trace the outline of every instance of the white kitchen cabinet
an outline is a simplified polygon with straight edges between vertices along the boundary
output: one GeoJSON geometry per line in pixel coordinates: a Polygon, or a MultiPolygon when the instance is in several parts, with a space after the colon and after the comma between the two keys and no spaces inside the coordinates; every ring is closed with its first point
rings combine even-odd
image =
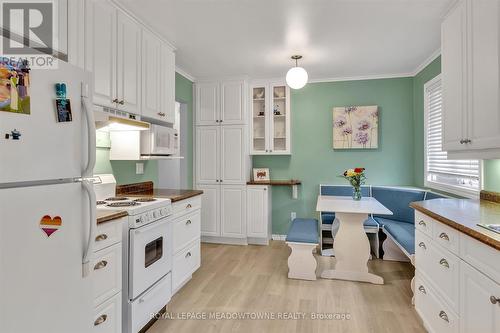
{"type": "MultiPolygon", "coordinates": [[[[72,1],[64,0],[67,4],[67,17],[66,22],[67,30],[66,34],[67,38],[67,50],[68,62],[73,65],[84,69],[85,67],[84,61],[85,57],[85,31],[84,33],[85,25],[84,21],[85,19],[85,1],[72,1]]],[[[61,27],[58,28],[62,31],[61,27]]]]}
{"type": "Polygon", "coordinates": [[[196,83],[196,125],[215,125],[219,124],[219,83],[215,82],[210,82],[206,83],[196,83]]]}
{"type": "Polygon", "coordinates": [[[246,187],[239,185],[223,185],[221,188],[220,203],[221,201],[221,218],[220,222],[221,226],[221,237],[240,238],[246,238],[246,187]]]}
{"type": "Polygon", "coordinates": [[[443,89],[443,147],[450,153],[450,157],[463,158],[491,158],[500,157],[500,71],[499,42],[500,34],[500,2],[496,0],[460,0],[445,18],[442,25],[442,67],[443,89]]]}
{"type": "Polygon", "coordinates": [[[246,180],[249,161],[246,152],[246,137],[245,126],[237,125],[230,125],[228,126],[198,126],[196,129],[196,182],[202,184],[216,184],[221,183],[226,184],[245,184],[246,180]]]}
{"type": "Polygon", "coordinates": [[[92,72],[94,76],[94,83],[93,102],[96,104],[109,107],[116,107],[116,38],[116,27],[117,11],[115,7],[107,1],[95,0],[87,0],[86,4],[85,19],[85,36],[86,40],[85,47],[86,52],[85,57],[85,69],[92,72]]]}
{"type": "Polygon", "coordinates": [[[202,206],[203,208],[201,212],[201,236],[220,236],[220,185],[196,185],[197,189],[203,190],[202,199],[202,206]]]}
{"type": "Polygon", "coordinates": [[[171,123],[175,123],[175,55],[172,49],[163,43],[161,50],[161,59],[160,66],[161,70],[160,75],[160,102],[161,112],[159,120],[171,123]]]}
{"type": "Polygon", "coordinates": [[[247,235],[249,238],[249,243],[269,245],[268,244],[271,238],[272,226],[272,220],[271,211],[272,205],[271,201],[272,199],[271,186],[257,185],[249,185],[247,188],[247,235]]]}
{"type": "Polygon", "coordinates": [[[157,36],[145,29],[142,29],[142,89],[143,93],[142,104],[142,116],[158,119],[161,115],[160,87],[161,61],[162,46],[161,41],[157,36]]]}
{"type": "Polygon", "coordinates": [[[219,119],[221,123],[226,125],[231,124],[241,125],[246,123],[245,92],[245,85],[244,81],[225,81],[221,83],[221,104],[220,115],[219,119]]]}
{"type": "Polygon", "coordinates": [[[139,114],[141,105],[141,42],[141,28],[135,21],[125,14],[118,12],[117,17],[117,67],[116,96],[118,108],[134,114],[139,114]]]}
{"type": "Polygon", "coordinates": [[[461,293],[461,306],[460,333],[477,332],[491,333],[500,331],[500,285],[489,278],[471,266],[467,263],[462,261],[460,269],[461,273],[460,277],[461,285],[460,291],[461,293]]]}
{"type": "Polygon", "coordinates": [[[286,84],[282,83],[255,83],[251,88],[251,103],[252,107],[251,130],[251,138],[250,142],[252,155],[287,155],[291,154],[291,125],[290,102],[290,90],[286,84]]]}

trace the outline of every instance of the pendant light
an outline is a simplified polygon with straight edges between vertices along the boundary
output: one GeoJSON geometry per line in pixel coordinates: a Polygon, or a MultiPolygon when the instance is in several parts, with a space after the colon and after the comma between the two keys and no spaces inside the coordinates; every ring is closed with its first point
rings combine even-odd
{"type": "Polygon", "coordinates": [[[295,66],[288,70],[287,74],[286,75],[286,81],[289,87],[293,89],[300,89],[306,85],[308,81],[308,75],[305,69],[301,67],[298,66],[298,60],[302,58],[302,56],[300,55],[294,55],[290,58],[294,60],[295,60],[295,66]]]}

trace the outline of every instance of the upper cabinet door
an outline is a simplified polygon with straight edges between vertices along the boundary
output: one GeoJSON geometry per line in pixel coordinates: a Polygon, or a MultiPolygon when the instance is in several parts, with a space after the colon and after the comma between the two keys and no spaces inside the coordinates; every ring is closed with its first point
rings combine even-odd
{"type": "Polygon", "coordinates": [[[175,121],[175,54],[170,48],[165,45],[162,46],[161,71],[160,83],[161,93],[160,92],[161,100],[161,112],[165,114],[162,120],[167,122],[174,123],[175,121]]]}
{"type": "Polygon", "coordinates": [[[141,72],[141,28],[137,23],[125,14],[118,12],[117,19],[117,91],[118,107],[128,112],[136,114],[140,114],[141,72]]]}
{"type": "Polygon", "coordinates": [[[267,154],[268,150],[268,137],[267,133],[269,133],[269,119],[268,115],[269,111],[268,96],[268,85],[253,85],[250,91],[252,103],[251,104],[251,115],[250,124],[251,124],[250,135],[251,155],[267,154]]]}
{"type": "Polygon", "coordinates": [[[499,69],[500,9],[500,2],[496,0],[469,1],[470,43],[470,81],[471,86],[470,111],[468,115],[468,126],[467,137],[471,142],[467,145],[469,149],[483,149],[500,148],[500,90],[499,79],[500,73],[499,69]]]}
{"type": "Polygon", "coordinates": [[[219,184],[220,176],[219,168],[220,162],[220,130],[219,126],[196,127],[196,182],[204,184],[219,184]]]}
{"type": "Polygon", "coordinates": [[[224,184],[244,184],[246,180],[246,169],[245,165],[246,161],[246,145],[245,126],[239,125],[220,126],[221,139],[220,143],[221,151],[220,167],[221,177],[221,182],[224,184]]]}
{"type": "Polygon", "coordinates": [[[196,125],[214,125],[219,124],[220,117],[220,113],[218,109],[219,99],[218,101],[219,93],[219,83],[200,83],[196,85],[196,99],[197,103],[196,108],[196,125]]]}
{"type": "Polygon", "coordinates": [[[283,84],[273,85],[270,86],[270,99],[271,109],[268,115],[270,120],[269,133],[269,153],[274,154],[290,154],[291,148],[291,139],[290,126],[291,122],[290,107],[290,90],[287,85],[283,84]]]}
{"type": "Polygon", "coordinates": [[[146,29],[142,29],[142,111],[141,116],[162,120],[166,117],[165,113],[161,111],[160,82],[162,43],[160,39],[146,29]]]}
{"type": "Polygon", "coordinates": [[[442,76],[443,98],[443,150],[458,150],[465,149],[465,145],[461,141],[465,139],[466,103],[466,69],[465,65],[466,53],[466,5],[465,1],[461,1],[445,19],[442,25],[442,30],[441,34],[442,40],[441,50],[442,58],[442,76]]]}
{"type": "Polygon", "coordinates": [[[111,107],[116,107],[116,71],[116,17],[117,11],[109,2],[97,0],[87,0],[86,21],[86,45],[85,68],[93,73],[94,77],[94,91],[93,100],[95,104],[111,107]]]}
{"type": "Polygon", "coordinates": [[[245,89],[245,85],[244,81],[226,81],[221,84],[221,120],[222,124],[246,124],[245,89]]]}

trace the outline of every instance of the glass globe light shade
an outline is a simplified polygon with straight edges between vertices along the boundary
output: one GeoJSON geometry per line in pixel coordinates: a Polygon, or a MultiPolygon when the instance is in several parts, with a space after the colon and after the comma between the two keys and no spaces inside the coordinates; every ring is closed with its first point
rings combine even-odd
{"type": "Polygon", "coordinates": [[[289,87],[293,89],[300,89],[306,85],[308,81],[308,75],[305,69],[301,67],[293,67],[287,72],[286,77],[286,81],[289,87]]]}

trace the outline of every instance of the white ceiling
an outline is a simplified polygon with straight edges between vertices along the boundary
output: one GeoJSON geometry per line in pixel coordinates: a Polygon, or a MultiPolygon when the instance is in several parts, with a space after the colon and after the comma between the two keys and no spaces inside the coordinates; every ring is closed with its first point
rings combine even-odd
{"type": "Polygon", "coordinates": [[[453,0],[250,0],[117,0],[125,7],[175,45],[177,66],[196,78],[246,76],[254,78],[271,78],[284,77],[288,68],[292,66],[291,55],[300,54],[305,57],[300,63],[309,73],[311,79],[385,75],[396,75],[412,72],[440,47],[440,22],[453,0]]]}

